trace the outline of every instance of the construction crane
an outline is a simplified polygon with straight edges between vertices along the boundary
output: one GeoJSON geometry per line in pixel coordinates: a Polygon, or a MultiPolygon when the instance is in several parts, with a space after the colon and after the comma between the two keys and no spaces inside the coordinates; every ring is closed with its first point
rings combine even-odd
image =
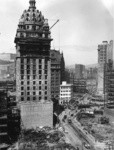
{"type": "Polygon", "coordinates": [[[59,18],[50,28],[49,30],[50,30],[59,22],[59,18]]]}

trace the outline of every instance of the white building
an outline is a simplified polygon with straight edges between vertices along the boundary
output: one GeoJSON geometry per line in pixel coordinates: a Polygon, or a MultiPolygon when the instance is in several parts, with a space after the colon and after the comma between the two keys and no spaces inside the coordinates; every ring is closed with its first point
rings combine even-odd
{"type": "Polygon", "coordinates": [[[64,80],[64,83],[63,81],[61,86],[60,84],[60,97],[59,104],[62,104],[69,103],[69,102],[72,98],[73,91],[73,87],[72,84],[67,84],[64,80]]]}

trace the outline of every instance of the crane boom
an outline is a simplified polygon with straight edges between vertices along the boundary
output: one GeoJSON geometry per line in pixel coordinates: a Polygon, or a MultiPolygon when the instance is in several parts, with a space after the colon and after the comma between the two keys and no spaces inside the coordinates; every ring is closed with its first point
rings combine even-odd
{"type": "Polygon", "coordinates": [[[49,30],[50,30],[59,22],[59,18],[50,28],[49,30]]]}

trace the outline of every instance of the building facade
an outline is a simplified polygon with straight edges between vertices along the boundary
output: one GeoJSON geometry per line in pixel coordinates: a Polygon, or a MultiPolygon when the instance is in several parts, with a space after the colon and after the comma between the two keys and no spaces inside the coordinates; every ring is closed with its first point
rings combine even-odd
{"type": "Polygon", "coordinates": [[[0,60],[0,81],[6,80],[9,79],[14,80],[15,76],[15,63],[10,61],[2,60],[0,60]]]}
{"type": "Polygon", "coordinates": [[[104,93],[104,73],[105,69],[104,71],[105,65],[107,62],[108,64],[108,60],[112,60],[113,58],[112,57],[112,53],[113,49],[111,48],[112,46],[112,42],[111,40],[109,44],[107,41],[103,41],[102,44],[98,45],[98,71],[97,84],[98,82],[97,89],[97,93],[101,95],[105,94],[104,93]]]}
{"type": "MultiPolygon", "coordinates": [[[[30,5],[28,9],[24,11],[19,22],[17,31],[15,39],[16,47],[16,100],[20,102],[21,114],[22,120],[24,125],[28,128],[27,124],[31,119],[31,126],[29,126],[29,128],[31,127],[42,126],[46,125],[45,123],[37,121],[41,119],[41,117],[38,113],[40,112],[35,110],[38,109],[42,102],[42,107],[41,111],[43,115],[43,113],[46,106],[49,113],[48,115],[50,119],[48,120],[47,125],[51,126],[52,126],[53,122],[52,117],[53,119],[53,106],[51,100],[51,70],[50,49],[50,45],[52,40],[50,34],[51,34],[49,29],[48,20],[44,18],[44,17],[40,11],[36,9],[35,2],[36,4],[35,0],[30,0],[29,3],[30,5]],[[51,108],[47,106],[50,103],[51,108]],[[25,112],[24,110],[23,112],[23,108],[27,111],[25,112]]],[[[43,118],[47,118],[47,113],[46,116],[44,113],[43,118]]]]}
{"type": "Polygon", "coordinates": [[[105,103],[106,107],[111,109],[112,107],[114,110],[114,72],[113,65],[112,61],[108,63],[107,62],[105,69],[105,78],[104,82],[105,92],[104,90],[105,96],[105,103]]]}
{"type": "Polygon", "coordinates": [[[94,68],[90,68],[86,69],[87,75],[87,79],[91,79],[89,80],[93,79],[97,79],[97,68],[96,67],[94,68]]]}
{"type": "Polygon", "coordinates": [[[73,86],[73,91],[76,93],[86,93],[87,92],[86,87],[86,80],[84,79],[74,79],[73,86]]]}
{"type": "Polygon", "coordinates": [[[64,104],[68,104],[71,99],[72,99],[73,93],[73,88],[72,84],[67,84],[65,81],[61,83],[63,84],[60,85],[60,97],[59,104],[63,105],[64,104]]]}
{"type": "Polygon", "coordinates": [[[51,50],[50,52],[51,60],[51,97],[54,98],[59,98],[60,89],[61,75],[61,56],[60,52],[55,50],[51,50]]]}
{"type": "Polygon", "coordinates": [[[7,121],[8,123],[7,116],[7,94],[5,90],[0,90],[0,147],[1,145],[1,144],[9,142],[8,141],[8,124],[7,121]]]}
{"type": "Polygon", "coordinates": [[[66,79],[65,72],[65,63],[63,53],[61,55],[61,61],[60,65],[61,71],[60,69],[61,73],[60,77],[61,83],[62,85],[62,82],[66,79]]]}

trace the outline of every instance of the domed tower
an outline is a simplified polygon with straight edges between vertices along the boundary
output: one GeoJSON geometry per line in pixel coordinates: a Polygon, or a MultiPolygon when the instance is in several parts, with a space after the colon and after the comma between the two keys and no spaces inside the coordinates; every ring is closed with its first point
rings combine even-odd
{"type": "MultiPolygon", "coordinates": [[[[50,36],[50,32],[48,22],[48,20],[44,18],[44,17],[40,11],[36,9],[35,2],[36,4],[35,0],[30,0],[29,3],[30,4],[28,10],[25,10],[22,15],[19,21],[18,27],[15,39],[16,47],[16,55],[17,53],[16,62],[16,91],[17,101],[19,101],[21,105],[21,115],[27,115],[28,112],[26,113],[25,110],[28,111],[29,106],[29,110],[35,110],[30,108],[31,107],[36,106],[40,107],[40,112],[42,112],[41,107],[42,104],[49,104],[51,97],[50,84],[51,80],[50,71],[51,71],[50,64],[50,45],[52,40],[50,36]]],[[[35,109],[39,112],[38,108],[35,109]]],[[[29,117],[32,119],[30,115],[29,117]]],[[[26,120],[26,116],[24,119],[26,120]]]]}

